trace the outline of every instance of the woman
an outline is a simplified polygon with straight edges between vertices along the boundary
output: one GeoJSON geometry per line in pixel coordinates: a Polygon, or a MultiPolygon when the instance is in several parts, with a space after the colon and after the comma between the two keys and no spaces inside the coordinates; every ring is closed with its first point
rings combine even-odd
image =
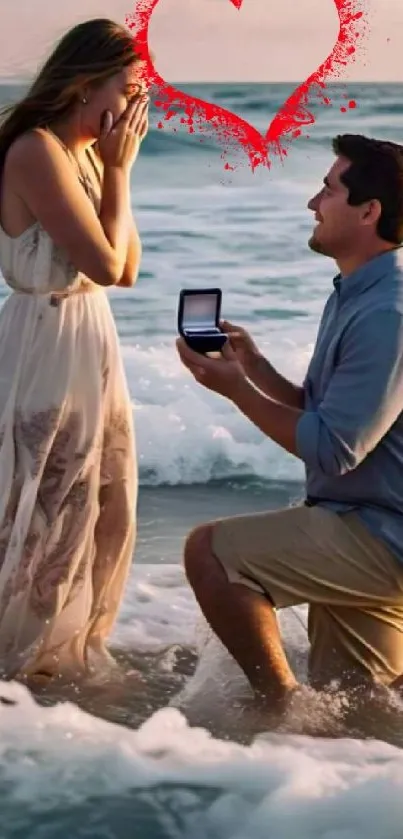
{"type": "Polygon", "coordinates": [[[107,20],[93,20],[76,26],[63,37],[23,100],[6,112],[0,130],[0,269],[12,291],[0,313],[0,671],[5,677],[28,679],[42,675],[75,678],[113,661],[104,647],[120,603],[131,560],[135,540],[136,470],[131,404],[123,370],[116,331],[105,289],[109,286],[132,286],[137,276],[142,249],[130,209],[129,174],[147,129],[147,102],[140,79],[140,67],[129,33],[122,27],[107,20]]]}

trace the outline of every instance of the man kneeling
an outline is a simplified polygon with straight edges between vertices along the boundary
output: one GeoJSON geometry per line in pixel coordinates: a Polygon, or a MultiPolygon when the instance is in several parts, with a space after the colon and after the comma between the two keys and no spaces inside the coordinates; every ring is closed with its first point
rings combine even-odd
{"type": "Polygon", "coordinates": [[[235,517],[200,526],[188,536],[185,551],[185,571],[206,619],[244,671],[256,692],[271,702],[283,702],[297,686],[282,646],[274,610],[302,603],[309,603],[310,683],[320,689],[336,678],[342,686],[371,681],[391,686],[403,669],[403,250],[403,146],[354,135],[342,135],[332,141],[336,159],[325,178],[323,188],[308,204],[317,222],[309,243],[312,250],[335,259],[339,271],[321,319],[316,345],[302,388],[281,376],[261,355],[248,332],[230,323],[222,324],[229,337],[219,361],[194,352],[179,338],[177,345],[180,358],[199,383],[231,400],[266,436],[302,460],[306,468],[306,499],[303,505],[273,512],[235,517]]]}

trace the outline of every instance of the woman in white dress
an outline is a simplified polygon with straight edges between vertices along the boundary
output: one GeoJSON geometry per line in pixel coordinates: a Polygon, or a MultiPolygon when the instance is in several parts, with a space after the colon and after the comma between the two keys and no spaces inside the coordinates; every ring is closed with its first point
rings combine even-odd
{"type": "Polygon", "coordinates": [[[130,208],[130,172],[147,129],[147,99],[140,80],[141,70],[128,30],[105,19],[80,24],[64,35],[23,100],[3,115],[0,132],[0,270],[12,291],[0,311],[0,673],[4,678],[60,677],[74,679],[113,661],[105,645],[120,604],[134,549],[137,482],[132,412],[115,326],[105,290],[109,286],[132,286],[137,276],[142,249],[130,208]]]}

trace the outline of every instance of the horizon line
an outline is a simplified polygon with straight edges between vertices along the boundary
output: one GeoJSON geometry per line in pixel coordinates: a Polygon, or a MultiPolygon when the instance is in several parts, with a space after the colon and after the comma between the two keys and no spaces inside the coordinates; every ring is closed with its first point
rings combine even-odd
{"type": "MultiPolygon", "coordinates": [[[[305,83],[306,80],[291,79],[277,80],[271,80],[253,79],[240,81],[232,79],[193,79],[185,81],[182,79],[173,79],[165,82],[168,85],[191,85],[223,84],[248,85],[252,84],[257,85],[285,85],[283,84],[298,86],[305,83]]],[[[385,80],[373,78],[375,79],[362,79],[345,80],[337,79],[331,80],[325,83],[325,87],[331,85],[336,86],[381,84],[390,85],[402,85],[402,82],[398,80],[385,80]]],[[[28,83],[37,75],[33,73],[29,76],[0,76],[0,84],[6,84],[15,85],[28,83]]]]}

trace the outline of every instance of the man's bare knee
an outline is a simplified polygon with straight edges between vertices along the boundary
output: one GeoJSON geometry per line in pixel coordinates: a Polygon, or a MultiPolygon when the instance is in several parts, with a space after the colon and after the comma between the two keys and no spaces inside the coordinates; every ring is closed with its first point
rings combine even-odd
{"type": "Polygon", "coordinates": [[[213,524],[203,524],[193,529],[189,534],[185,542],[184,555],[184,565],[187,578],[189,582],[192,586],[197,583],[200,576],[205,576],[207,569],[213,558],[212,549],[212,544],[213,524]]]}

